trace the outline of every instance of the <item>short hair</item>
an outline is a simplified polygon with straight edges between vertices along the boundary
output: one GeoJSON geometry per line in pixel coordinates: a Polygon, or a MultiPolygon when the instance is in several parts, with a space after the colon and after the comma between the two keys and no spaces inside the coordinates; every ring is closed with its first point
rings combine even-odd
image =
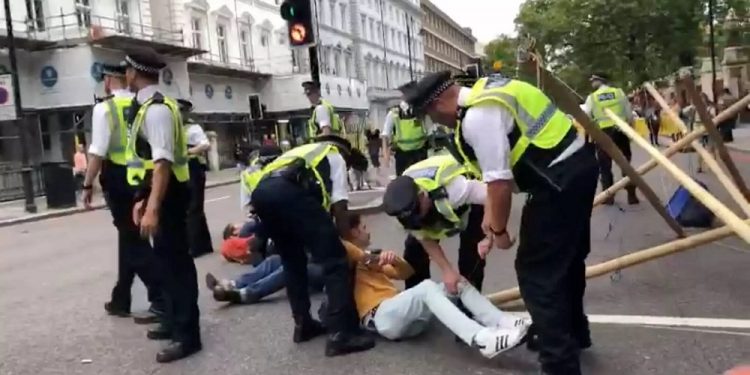
{"type": "Polygon", "coordinates": [[[234,224],[230,223],[231,224],[227,224],[223,231],[223,239],[226,240],[234,235],[234,224]]]}
{"type": "Polygon", "coordinates": [[[362,219],[360,214],[359,213],[349,212],[348,217],[348,222],[349,230],[359,227],[362,222],[362,219]]]}

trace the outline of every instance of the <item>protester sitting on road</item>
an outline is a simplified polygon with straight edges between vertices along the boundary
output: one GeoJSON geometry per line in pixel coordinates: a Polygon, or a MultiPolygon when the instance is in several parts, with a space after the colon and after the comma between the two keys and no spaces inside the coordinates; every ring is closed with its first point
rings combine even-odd
{"type": "MultiPolygon", "coordinates": [[[[234,280],[218,279],[210,273],[206,274],[206,285],[213,292],[213,296],[216,301],[228,302],[240,304],[252,304],[284,288],[286,284],[286,279],[280,255],[271,255],[258,264],[252,271],[244,274],[234,280]]],[[[323,271],[320,265],[307,263],[307,272],[310,289],[314,291],[323,291],[323,271]]]]}
{"type": "Polygon", "coordinates": [[[376,255],[362,250],[370,246],[370,234],[359,215],[350,215],[349,224],[351,229],[345,245],[348,258],[356,267],[354,294],[357,309],[364,328],[373,331],[390,340],[411,338],[425,331],[433,315],[464,342],[479,350],[484,357],[491,358],[522,343],[531,324],[530,320],[502,312],[465,280],[459,282],[457,297],[448,295],[444,286],[428,279],[401,293],[390,279],[407,279],[414,271],[407,262],[392,251],[384,251],[376,255]],[[454,304],[455,299],[460,300],[476,321],[469,317],[454,304]]]}
{"type": "Polygon", "coordinates": [[[267,237],[261,230],[262,226],[257,218],[252,218],[244,223],[235,223],[229,224],[224,228],[223,235],[223,241],[221,247],[221,253],[227,261],[248,264],[255,266],[268,256],[272,249],[272,245],[267,237]]]}

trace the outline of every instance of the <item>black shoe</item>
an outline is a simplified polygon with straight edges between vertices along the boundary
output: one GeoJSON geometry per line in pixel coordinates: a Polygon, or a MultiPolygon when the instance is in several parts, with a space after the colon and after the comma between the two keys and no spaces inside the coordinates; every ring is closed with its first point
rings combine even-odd
{"type": "MultiPolygon", "coordinates": [[[[539,341],[538,335],[529,333],[526,337],[526,343],[528,351],[537,352],[540,350],[539,345],[539,341]]],[[[590,337],[585,337],[587,338],[576,339],[578,346],[580,350],[584,350],[589,348],[593,345],[590,337]]]]}
{"type": "Polygon", "coordinates": [[[205,277],[205,282],[208,289],[213,290],[218,286],[219,286],[219,282],[217,278],[212,274],[211,273],[207,273],[205,277]]]}
{"type": "MultiPolygon", "coordinates": [[[[235,289],[230,290],[226,290],[220,287],[218,287],[213,289],[213,297],[216,301],[223,302],[228,302],[238,304],[243,303],[241,295],[239,291],[235,289]]],[[[257,297],[254,301],[246,303],[250,303],[257,302],[257,297]]]]}
{"type": "Polygon", "coordinates": [[[295,325],[293,336],[293,343],[300,343],[309,341],[316,337],[321,335],[325,333],[325,329],[321,322],[313,319],[308,319],[301,323],[295,325]]]}
{"type": "Polygon", "coordinates": [[[627,191],[627,200],[629,205],[635,205],[640,203],[639,199],[635,190],[636,189],[631,189],[627,191]]]}
{"type": "Polygon", "coordinates": [[[153,307],[145,312],[134,314],[133,317],[135,323],[144,325],[147,324],[152,324],[159,323],[164,313],[163,311],[153,307]]]}
{"type": "Polygon", "coordinates": [[[375,342],[373,338],[364,332],[351,333],[347,332],[339,332],[328,336],[326,344],[325,353],[326,357],[331,357],[369,350],[375,346],[375,342]]]}
{"type": "Polygon", "coordinates": [[[114,316],[123,317],[129,317],[130,313],[129,309],[124,309],[117,306],[112,302],[105,302],[104,307],[105,311],[110,315],[114,316]]]}
{"type": "Polygon", "coordinates": [[[152,340],[168,340],[172,338],[171,331],[161,325],[158,326],[147,331],[147,337],[152,340]]]}
{"type": "Polygon", "coordinates": [[[160,363],[166,363],[178,360],[184,358],[201,350],[202,346],[201,344],[193,345],[188,345],[184,343],[180,342],[171,342],[163,349],[157,353],[156,357],[156,361],[160,363]]]}
{"type": "Polygon", "coordinates": [[[590,337],[591,336],[588,336],[584,338],[577,338],[578,346],[579,344],[579,349],[584,350],[590,348],[592,345],[592,341],[590,337]]]}

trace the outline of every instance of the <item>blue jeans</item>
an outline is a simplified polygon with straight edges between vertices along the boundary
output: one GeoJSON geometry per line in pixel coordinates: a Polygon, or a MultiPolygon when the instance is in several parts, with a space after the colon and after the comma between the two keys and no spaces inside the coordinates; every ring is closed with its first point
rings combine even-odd
{"type": "MultiPolygon", "coordinates": [[[[260,263],[250,272],[244,274],[234,281],[237,289],[244,289],[260,298],[267,296],[285,288],[286,284],[286,280],[280,256],[276,255],[271,255],[260,263]]],[[[323,280],[323,273],[322,268],[318,264],[308,263],[307,268],[310,288],[318,291],[322,290],[323,280]]]]}

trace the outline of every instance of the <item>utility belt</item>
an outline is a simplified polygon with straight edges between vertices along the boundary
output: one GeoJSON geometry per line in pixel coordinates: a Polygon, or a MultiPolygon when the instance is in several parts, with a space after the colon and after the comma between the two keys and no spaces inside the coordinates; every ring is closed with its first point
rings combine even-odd
{"type": "Polygon", "coordinates": [[[363,328],[373,333],[377,333],[377,328],[374,321],[375,316],[380,305],[377,305],[365,314],[361,320],[361,324],[363,328]]]}
{"type": "Polygon", "coordinates": [[[318,182],[313,173],[310,169],[296,163],[282,167],[267,174],[263,179],[274,178],[282,178],[300,187],[304,190],[307,191],[322,202],[322,192],[318,182]]]}
{"type": "Polygon", "coordinates": [[[530,193],[529,196],[545,192],[552,192],[559,193],[567,190],[571,183],[575,181],[581,173],[586,171],[590,168],[598,168],[595,154],[596,146],[592,143],[585,143],[581,148],[563,160],[538,172],[536,179],[536,183],[527,188],[521,190],[530,193]]]}

